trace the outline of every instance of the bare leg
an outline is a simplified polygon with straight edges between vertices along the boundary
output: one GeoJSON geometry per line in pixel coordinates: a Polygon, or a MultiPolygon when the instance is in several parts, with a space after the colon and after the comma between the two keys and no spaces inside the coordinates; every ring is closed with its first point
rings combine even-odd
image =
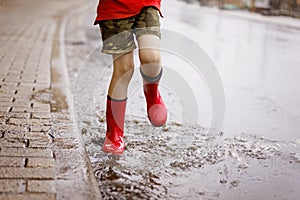
{"type": "Polygon", "coordinates": [[[114,54],[113,57],[113,63],[114,67],[112,76],[109,87],[108,94],[112,99],[121,100],[127,98],[127,90],[128,86],[133,74],[134,68],[133,56],[133,52],[128,52],[130,53],[122,54],[114,54]]]}
{"type": "Polygon", "coordinates": [[[139,50],[139,56],[141,64],[141,69],[144,74],[149,77],[154,77],[158,76],[161,70],[161,63],[160,44],[160,38],[154,35],[143,35],[138,38],[139,50]]]}

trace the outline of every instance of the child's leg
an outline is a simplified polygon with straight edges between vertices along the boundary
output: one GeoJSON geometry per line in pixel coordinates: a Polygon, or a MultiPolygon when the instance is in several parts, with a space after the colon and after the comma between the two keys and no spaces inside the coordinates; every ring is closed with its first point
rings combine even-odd
{"type": "Polygon", "coordinates": [[[136,47],[131,29],[135,21],[135,16],[130,18],[100,21],[100,29],[103,42],[103,47],[102,52],[110,54],[113,56],[113,72],[108,93],[106,107],[106,116],[107,128],[105,140],[103,146],[103,150],[108,153],[121,154],[124,152],[124,125],[126,105],[127,95],[127,88],[133,73],[134,66],[133,61],[133,54],[132,52],[136,47]]]}
{"type": "Polygon", "coordinates": [[[146,34],[138,37],[139,49],[139,56],[141,64],[141,69],[140,69],[143,79],[143,83],[144,93],[146,98],[147,104],[147,109],[148,117],[153,126],[161,126],[165,124],[167,119],[167,112],[166,107],[158,89],[158,85],[162,74],[161,60],[160,49],[160,39],[157,35],[146,34]]]}
{"type": "Polygon", "coordinates": [[[103,150],[108,153],[118,154],[122,154],[124,150],[124,123],[126,106],[127,94],[127,88],[133,74],[134,65],[133,62],[133,52],[121,54],[113,54],[113,62],[114,68],[109,88],[107,100],[106,114],[107,128],[106,136],[105,141],[103,145],[103,150]]]}
{"type": "Polygon", "coordinates": [[[133,55],[133,51],[128,53],[122,54],[113,54],[113,72],[109,87],[108,94],[112,99],[120,100],[128,98],[127,97],[127,91],[128,85],[132,77],[134,69],[133,55]]]}

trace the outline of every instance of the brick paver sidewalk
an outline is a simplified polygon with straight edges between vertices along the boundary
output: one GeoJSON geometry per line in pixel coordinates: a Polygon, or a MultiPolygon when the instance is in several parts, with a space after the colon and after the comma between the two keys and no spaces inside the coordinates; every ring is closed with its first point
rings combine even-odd
{"type": "Polygon", "coordinates": [[[0,42],[1,46],[0,53],[0,199],[94,199],[100,199],[100,194],[82,143],[73,120],[67,83],[65,79],[65,67],[61,59],[61,47],[60,35],[64,17],[73,10],[89,2],[82,0],[66,0],[62,1],[44,0],[0,0],[0,42]]]}

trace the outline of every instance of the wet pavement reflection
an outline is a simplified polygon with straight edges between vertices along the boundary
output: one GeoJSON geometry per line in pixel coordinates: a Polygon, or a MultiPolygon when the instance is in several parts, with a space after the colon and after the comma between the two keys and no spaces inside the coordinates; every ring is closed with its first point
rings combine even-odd
{"type": "Polygon", "coordinates": [[[165,28],[183,33],[194,40],[204,48],[215,63],[223,81],[226,97],[226,119],[224,129],[225,134],[235,134],[242,131],[257,134],[279,140],[295,140],[299,138],[300,120],[300,93],[298,79],[300,60],[298,55],[300,43],[300,29],[286,25],[279,25],[262,21],[253,20],[246,17],[241,17],[233,16],[214,10],[203,9],[199,12],[199,8],[174,1],[165,1],[166,8],[164,13],[166,18],[162,23],[165,28]]]}
{"type": "MultiPolygon", "coordinates": [[[[297,199],[299,195],[298,186],[300,182],[300,141],[299,137],[300,115],[300,99],[298,80],[300,61],[297,57],[297,51],[300,46],[299,30],[245,19],[240,19],[206,10],[199,12],[195,6],[190,6],[174,1],[165,1],[163,27],[186,34],[205,49],[216,65],[224,84],[226,99],[226,116],[224,129],[215,135],[207,134],[210,113],[210,109],[205,110],[204,114],[199,116],[201,124],[182,124],[179,106],[181,100],[166,88],[160,88],[167,103],[170,117],[166,127],[160,128],[153,128],[146,119],[145,101],[142,93],[141,82],[137,69],[134,76],[128,102],[125,129],[125,140],[126,148],[123,156],[110,156],[103,153],[101,149],[105,134],[105,100],[111,72],[111,58],[100,53],[98,29],[92,26],[93,16],[86,16],[85,42],[75,46],[70,42],[66,43],[69,71],[74,89],[74,104],[78,125],[87,149],[100,189],[103,199],[297,199]]],[[[72,36],[71,28],[66,34],[72,36]]],[[[208,101],[207,107],[212,108],[208,101]]]]}

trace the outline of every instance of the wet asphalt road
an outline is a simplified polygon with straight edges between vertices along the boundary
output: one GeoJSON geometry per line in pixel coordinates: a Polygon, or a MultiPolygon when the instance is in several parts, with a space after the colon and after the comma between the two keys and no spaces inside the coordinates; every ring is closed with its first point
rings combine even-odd
{"type": "MultiPolygon", "coordinates": [[[[204,10],[200,12],[195,6],[184,6],[183,10],[181,4],[175,3],[171,1],[167,1],[164,5],[168,8],[165,12],[166,20],[163,22],[166,28],[182,32],[193,39],[204,48],[215,63],[222,79],[225,90],[226,100],[226,118],[223,131],[227,134],[235,134],[241,132],[251,133],[278,140],[287,140],[294,141],[300,137],[299,133],[300,125],[300,93],[298,76],[300,63],[299,54],[300,37],[299,36],[300,30],[296,28],[253,20],[242,17],[229,16],[221,13],[204,10]]],[[[294,19],[295,24],[298,20],[294,19]]]]}
{"type": "Polygon", "coordinates": [[[111,58],[100,53],[100,40],[97,27],[91,26],[94,17],[90,14],[85,17],[86,26],[83,34],[75,34],[71,20],[67,32],[66,50],[70,76],[74,89],[74,107],[79,127],[89,155],[104,199],[297,199],[299,195],[298,187],[300,178],[300,138],[299,134],[300,118],[300,93],[298,79],[300,60],[297,55],[300,46],[299,29],[270,24],[229,16],[205,9],[199,12],[199,8],[174,1],[164,1],[163,12],[165,17],[162,21],[163,28],[183,34],[205,49],[208,55],[203,59],[211,59],[215,64],[223,83],[225,94],[225,119],[223,129],[211,135],[208,131],[213,111],[209,89],[204,80],[197,81],[199,77],[193,78],[187,69],[191,69],[190,63],[182,61],[169,53],[163,53],[166,70],[172,68],[184,78],[189,77],[186,81],[199,105],[195,112],[191,111],[198,123],[188,123],[184,115],[189,114],[181,109],[190,107],[182,104],[184,98],[179,91],[189,91],[186,87],[182,88],[181,82],[177,83],[179,90],[172,90],[166,80],[170,81],[170,76],[165,73],[161,90],[169,111],[169,120],[165,128],[154,128],[147,122],[144,98],[142,93],[140,76],[137,69],[130,85],[125,131],[126,150],[124,155],[117,157],[105,155],[101,150],[105,132],[105,99],[111,72],[111,58]]]}

